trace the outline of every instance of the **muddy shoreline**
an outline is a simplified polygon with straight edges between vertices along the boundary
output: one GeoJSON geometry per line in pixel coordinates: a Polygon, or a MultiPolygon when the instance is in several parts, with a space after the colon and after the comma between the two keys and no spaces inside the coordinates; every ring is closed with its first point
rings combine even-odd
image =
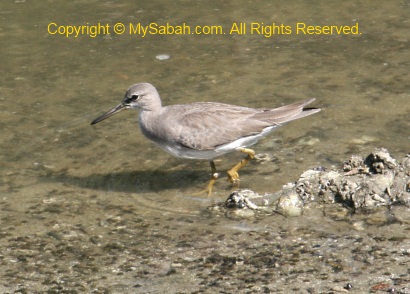
{"type": "MultiPolygon", "coordinates": [[[[2,220],[10,224],[0,229],[0,243],[2,250],[0,257],[2,282],[0,288],[2,293],[227,293],[239,292],[254,293],[367,293],[371,292],[410,293],[409,263],[410,257],[410,217],[408,201],[401,201],[396,197],[394,203],[364,207],[349,206],[341,197],[338,201],[330,201],[329,194],[323,193],[320,201],[316,197],[304,197],[301,214],[287,215],[284,203],[295,203],[297,207],[301,204],[276,197],[275,211],[249,209],[244,206],[237,208],[226,208],[222,202],[206,207],[199,216],[160,214],[154,219],[148,219],[135,213],[133,205],[118,199],[106,199],[96,196],[85,197],[61,193],[60,197],[53,197],[31,205],[23,213],[15,211],[3,201],[2,220]]],[[[386,169],[379,172],[388,176],[390,169],[401,169],[408,182],[408,157],[394,165],[385,165],[386,169]]],[[[341,165],[340,171],[347,174],[346,167],[352,160],[348,160],[341,165]]],[[[338,191],[330,185],[322,185],[323,191],[338,191]]],[[[364,173],[348,176],[362,179],[371,175],[364,173]]],[[[306,174],[303,178],[304,188],[302,195],[306,195],[306,174]]],[[[303,190],[296,180],[292,189],[303,190]]],[[[390,189],[390,196],[399,190],[390,189]]],[[[409,191],[405,189],[402,198],[409,191]]]]}

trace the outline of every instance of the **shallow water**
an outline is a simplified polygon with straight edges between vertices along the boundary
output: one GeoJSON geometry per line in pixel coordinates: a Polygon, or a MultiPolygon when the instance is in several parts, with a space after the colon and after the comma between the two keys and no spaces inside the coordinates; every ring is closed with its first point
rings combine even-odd
{"type": "MultiPolygon", "coordinates": [[[[224,259],[230,247],[238,251],[247,265],[246,252],[269,251],[271,246],[291,248],[292,238],[311,244],[322,242],[321,234],[343,237],[352,227],[343,222],[325,221],[324,228],[310,231],[309,226],[322,223],[322,215],[308,218],[285,219],[275,214],[251,220],[236,220],[209,212],[210,204],[225,200],[232,188],[222,175],[216,186],[216,194],[210,198],[192,195],[205,187],[210,172],[208,162],[175,159],[164,153],[143,137],[138,128],[135,112],[123,112],[91,128],[90,121],[121,101],[124,92],[132,83],[149,82],[157,87],[165,104],[187,103],[195,101],[215,101],[253,107],[274,107],[313,97],[318,98],[313,105],[324,109],[318,114],[286,125],[255,146],[256,153],[267,155],[268,160],[254,161],[241,171],[241,186],[262,193],[279,189],[289,181],[294,181],[303,170],[313,167],[337,165],[354,153],[366,154],[376,146],[386,147],[394,156],[401,157],[407,152],[410,141],[409,90],[409,2],[399,1],[382,3],[349,1],[331,4],[295,2],[201,2],[153,3],[77,1],[73,3],[10,1],[0,4],[1,72],[0,98],[2,134],[1,139],[1,270],[3,292],[27,288],[36,291],[54,290],[132,292],[135,287],[153,293],[166,289],[188,292],[221,288],[229,291],[252,282],[234,282],[240,270],[215,273],[218,287],[212,285],[212,267],[233,261],[224,259]],[[143,38],[131,34],[69,37],[47,34],[47,25],[52,22],[63,25],[151,23],[149,22],[231,27],[233,22],[258,22],[291,25],[300,22],[315,25],[358,25],[362,34],[357,36],[317,35],[275,35],[269,38],[261,35],[151,35],[143,38]],[[169,59],[157,60],[158,54],[169,54],[169,59]],[[296,230],[287,233],[293,225],[296,230]]],[[[243,154],[230,154],[216,164],[222,174],[241,158],[243,154]]],[[[254,283],[271,289],[289,291],[289,283],[276,277],[275,281],[254,283]]],[[[375,231],[371,234],[402,236],[409,227],[394,225],[389,230],[375,231]]],[[[341,273],[349,279],[354,271],[344,266],[341,273]]],[[[323,289],[338,283],[329,278],[323,289]]],[[[354,238],[358,240],[368,234],[358,231],[354,238]]],[[[316,285],[311,276],[303,286],[316,285]]],[[[379,271],[374,269],[375,274],[368,279],[377,279],[379,271]]],[[[406,237],[402,249],[410,248],[406,237]]]]}

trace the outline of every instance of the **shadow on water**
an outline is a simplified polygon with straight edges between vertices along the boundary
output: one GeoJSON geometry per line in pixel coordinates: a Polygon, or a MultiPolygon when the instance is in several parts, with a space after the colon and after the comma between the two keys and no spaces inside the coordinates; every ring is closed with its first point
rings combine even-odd
{"type": "Polygon", "coordinates": [[[187,168],[187,170],[175,170],[171,171],[153,170],[124,171],[99,174],[94,174],[87,176],[78,176],[72,175],[65,171],[57,173],[47,173],[40,177],[41,181],[58,182],[68,185],[71,185],[87,189],[119,192],[138,193],[159,193],[171,190],[193,190],[203,188],[206,186],[208,179],[203,172],[198,172],[192,171],[187,168]]]}
{"type": "Polygon", "coordinates": [[[124,207],[139,215],[151,215],[150,217],[164,214],[181,216],[191,216],[206,213],[210,204],[218,200],[213,197],[209,197],[204,193],[198,193],[206,187],[208,179],[207,173],[192,171],[187,166],[187,170],[149,170],[127,171],[118,171],[107,173],[96,173],[85,175],[76,175],[70,170],[55,172],[44,170],[36,172],[37,184],[53,188],[46,193],[43,200],[47,202],[61,201],[65,205],[69,203],[84,203],[88,211],[92,211],[92,206],[96,205],[105,209],[112,207],[124,207]]]}

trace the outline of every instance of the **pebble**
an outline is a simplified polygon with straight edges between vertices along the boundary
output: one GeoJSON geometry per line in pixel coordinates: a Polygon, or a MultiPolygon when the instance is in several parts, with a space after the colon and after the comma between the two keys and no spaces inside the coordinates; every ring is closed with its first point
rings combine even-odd
{"type": "Polygon", "coordinates": [[[161,54],[157,55],[154,57],[158,60],[163,61],[161,60],[166,60],[170,59],[170,55],[166,54],[161,54]]]}

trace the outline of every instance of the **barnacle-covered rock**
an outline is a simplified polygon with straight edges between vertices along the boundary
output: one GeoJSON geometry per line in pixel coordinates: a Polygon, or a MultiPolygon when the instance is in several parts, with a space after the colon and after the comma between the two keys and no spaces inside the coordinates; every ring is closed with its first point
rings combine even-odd
{"type": "Polygon", "coordinates": [[[351,209],[369,209],[389,205],[400,204],[410,207],[410,153],[398,163],[385,148],[377,148],[364,159],[360,156],[354,155],[343,163],[341,168],[337,170],[327,170],[323,168],[305,171],[296,182],[286,184],[281,190],[275,193],[267,193],[262,196],[254,192],[247,190],[235,191],[225,203],[226,207],[233,208],[246,208],[254,210],[270,207],[286,215],[301,215],[305,209],[313,204],[320,204],[324,205],[339,204],[351,209]]]}

